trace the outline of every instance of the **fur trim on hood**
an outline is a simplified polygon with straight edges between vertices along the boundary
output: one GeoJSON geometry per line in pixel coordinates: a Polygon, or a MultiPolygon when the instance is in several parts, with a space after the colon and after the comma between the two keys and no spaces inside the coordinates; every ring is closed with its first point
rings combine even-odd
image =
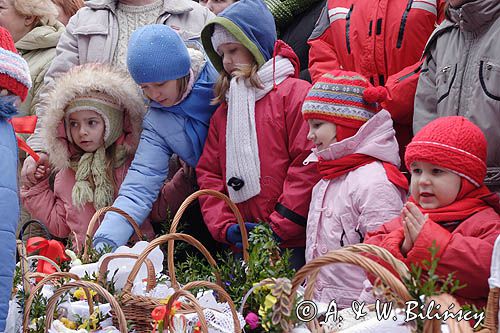
{"type": "Polygon", "coordinates": [[[88,64],[76,67],[56,79],[46,100],[46,112],[43,118],[42,134],[51,163],[58,170],[70,167],[70,156],[76,152],[76,147],[68,140],[64,124],[65,113],[68,103],[78,96],[84,95],[91,91],[99,91],[108,95],[120,102],[124,113],[123,128],[123,134],[116,142],[125,146],[127,153],[133,155],[137,148],[142,127],[142,120],[145,114],[146,106],[139,88],[126,72],[101,64],[88,64]]]}

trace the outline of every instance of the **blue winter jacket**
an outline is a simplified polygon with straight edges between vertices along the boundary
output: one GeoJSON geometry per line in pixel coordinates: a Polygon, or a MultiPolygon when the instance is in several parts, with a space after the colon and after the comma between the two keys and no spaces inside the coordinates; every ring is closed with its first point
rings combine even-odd
{"type": "MultiPolygon", "coordinates": [[[[207,59],[190,93],[180,104],[170,107],[165,107],[152,102],[143,122],[143,129],[137,151],[113,206],[121,209],[126,212],[140,225],[149,214],[164,182],[168,174],[169,158],[175,153],[190,166],[195,167],[201,154],[201,149],[193,147],[192,118],[187,117],[187,114],[192,114],[194,110],[209,110],[211,117],[217,106],[210,105],[210,101],[214,98],[213,91],[213,86],[218,76],[217,71],[207,59]]],[[[99,248],[104,244],[110,245],[114,248],[125,244],[133,233],[133,229],[123,217],[116,213],[108,212],[94,237],[94,245],[99,248]]],[[[210,118],[203,121],[207,126],[202,129],[198,125],[197,130],[205,133],[198,133],[198,137],[204,142],[208,130],[210,118]]]]}
{"type": "Polygon", "coordinates": [[[5,331],[6,321],[13,284],[13,277],[15,268],[16,242],[15,232],[19,219],[19,202],[17,176],[18,150],[16,138],[12,126],[6,120],[13,115],[3,108],[4,103],[6,102],[5,97],[0,97],[0,171],[0,212],[2,215],[0,226],[0,244],[2,244],[2,251],[0,257],[0,332],[5,331]]]}

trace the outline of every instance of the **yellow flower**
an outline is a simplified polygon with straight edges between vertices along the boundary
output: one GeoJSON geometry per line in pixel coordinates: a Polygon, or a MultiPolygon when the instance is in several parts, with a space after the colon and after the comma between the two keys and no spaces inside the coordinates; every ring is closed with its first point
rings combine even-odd
{"type": "MultiPolygon", "coordinates": [[[[85,290],[84,292],[83,288],[78,288],[73,294],[74,297],[80,300],[86,299],[87,298],[86,295],[85,290]]],[[[92,297],[98,293],[94,292],[96,291],[90,290],[90,293],[91,297],[92,297]]]]}
{"type": "Polygon", "coordinates": [[[170,298],[170,295],[168,296],[164,299],[160,300],[160,302],[162,305],[166,305],[168,302],[170,298]]]}
{"type": "Polygon", "coordinates": [[[264,304],[264,310],[266,310],[271,309],[276,302],[277,302],[277,298],[271,294],[269,294],[265,297],[264,304]]]}
{"type": "Polygon", "coordinates": [[[69,329],[71,329],[75,330],[77,327],[76,323],[64,317],[60,319],[60,322],[64,324],[63,325],[69,329]]]}

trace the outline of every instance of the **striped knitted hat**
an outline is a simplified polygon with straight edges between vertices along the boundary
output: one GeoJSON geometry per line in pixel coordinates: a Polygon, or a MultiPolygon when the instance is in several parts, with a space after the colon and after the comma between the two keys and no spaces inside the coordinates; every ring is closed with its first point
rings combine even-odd
{"type": "Polygon", "coordinates": [[[0,89],[6,89],[12,93],[20,97],[23,102],[27,96],[28,92],[31,87],[31,79],[28,65],[24,59],[18,54],[11,36],[9,32],[0,26],[0,89]]]}
{"type": "Polygon", "coordinates": [[[324,74],[320,78],[313,86],[306,97],[302,107],[303,116],[305,120],[312,119],[321,119],[336,124],[337,128],[337,141],[340,141],[355,134],[360,127],[380,110],[379,103],[385,100],[387,96],[385,88],[381,87],[373,87],[368,80],[358,73],[340,70],[337,70],[324,74]]]}
{"type": "Polygon", "coordinates": [[[487,153],[487,141],[481,129],[467,119],[461,116],[450,116],[436,119],[425,126],[416,134],[406,149],[405,158],[406,165],[409,171],[411,164],[415,161],[421,161],[434,164],[450,170],[451,171],[468,180],[478,187],[483,184],[487,169],[486,163],[487,153]]]}

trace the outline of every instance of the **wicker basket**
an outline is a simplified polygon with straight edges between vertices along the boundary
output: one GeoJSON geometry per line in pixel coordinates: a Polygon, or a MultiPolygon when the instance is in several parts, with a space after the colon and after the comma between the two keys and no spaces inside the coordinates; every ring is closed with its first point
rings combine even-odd
{"type": "MultiPolygon", "coordinates": [[[[145,332],[150,332],[153,322],[151,314],[154,309],[161,304],[160,300],[155,298],[145,296],[133,295],[132,292],[133,283],[142,265],[147,257],[156,247],[161,245],[170,241],[183,241],[196,247],[205,257],[213,268],[218,286],[222,286],[221,280],[217,265],[214,259],[201,243],[191,236],[184,234],[168,234],[159,237],[151,242],[144,250],[139,257],[131,271],[124,288],[120,300],[122,309],[128,320],[132,321],[138,333],[145,332]]],[[[175,267],[173,264],[173,251],[169,251],[167,255],[169,256],[168,265],[168,273],[171,280],[175,279],[175,267]]],[[[178,286],[171,286],[178,291],[178,286]]]]}
{"type": "MultiPolygon", "coordinates": [[[[348,247],[338,250],[328,252],[325,256],[319,257],[314,259],[301,268],[296,274],[292,282],[292,289],[290,303],[293,302],[296,296],[298,287],[308,278],[308,285],[304,293],[304,300],[312,300],[313,288],[318,273],[321,268],[328,265],[336,263],[346,263],[358,266],[380,279],[384,285],[387,285],[398,297],[398,303],[403,303],[412,299],[403,283],[397,278],[386,268],[374,261],[356,252],[369,252],[375,254],[379,252],[391,259],[395,263],[399,262],[394,258],[385,250],[371,245],[364,244],[364,249],[353,247],[348,247]]],[[[323,328],[315,318],[312,322],[307,323],[308,328],[313,332],[324,332],[323,328]]],[[[399,263],[395,266],[391,263],[396,270],[403,269],[399,263]]]]}
{"type": "MultiPolygon", "coordinates": [[[[122,210],[118,208],[111,206],[107,206],[109,207],[104,207],[96,211],[90,221],[87,229],[86,236],[86,240],[92,240],[94,234],[97,228],[97,223],[99,222],[99,218],[106,212],[111,211],[119,214],[123,216],[127,220],[134,230],[135,233],[139,239],[143,239],[144,237],[138,225],[132,218],[132,217],[122,210]]],[[[92,242],[86,242],[83,247],[84,251],[82,257],[82,261],[87,264],[89,260],[89,248],[87,245],[92,242]]]]}
{"type": "MultiPolygon", "coordinates": [[[[67,278],[75,280],[79,280],[78,276],[72,273],[64,272],[57,272],[46,276],[37,284],[32,288],[27,299],[26,300],[24,305],[24,309],[31,309],[34,298],[38,292],[42,289],[44,285],[49,284],[47,283],[57,282],[62,279],[67,278]]],[[[31,311],[24,311],[23,318],[23,332],[29,332],[28,328],[30,319],[29,317],[31,311]]]]}
{"type": "MultiPolygon", "coordinates": [[[[177,232],[177,228],[180,222],[181,218],[188,206],[200,197],[204,195],[212,196],[223,200],[227,204],[234,214],[241,231],[243,248],[243,260],[247,263],[249,258],[248,249],[249,245],[248,240],[248,236],[242,216],[236,205],[224,194],[214,190],[206,189],[204,190],[200,190],[192,194],[186,198],[179,208],[174,217],[170,229],[170,234],[173,234],[177,232]]],[[[168,267],[174,267],[174,259],[173,255],[174,251],[174,239],[168,242],[168,267]]],[[[174,288],[178,288],[178,284],[174,274],[171,278],[171,283],[174,288]]]]}
{"type": "Polygon", "coordinates": [[[499,328],[499,322],[498,318],[499,314],[500,288],[490,288],[486,310],[485,317],[484,328],[478,332],[482,333],[497,333],[499,328]]]}
{"type": "MultiPolygon", "coordinates": [[[[243,331],[242,330],[234,303],[227,292],[223,288],[216,284],[206,281],[194,281],[187,284],[179,290],[178,290],[170,297],[166,307],[171,308],[173,304],[179,297],[184,296],[189,299],[191,305],[196,312],[200,321],[201,327],[202,332],[208,332],[208,329],[205,317],[202,308],[198,303],[196,299],[189,291],[193,289],[200,288],[206,288],[211,289],[217,292],[218,296],[224,301],[228,303],[231,310],[232,318],[233,318],[234,330],[235,333],[239,333],[243,331]]],[[[166,319],[166,329],[169,329],[170,318],[168,316],[166,319]]]]}
{"type": "Polygon", "coordinates": [[[117,300],[107,291],[99,285],[91,282],[83,281],[74,281],[63,285],[55,291],[54,295],[48,299],[45,325],[45,332],[47,333],[52,324],[54,312],[56,309],[57,301],[62,294],[74,288],[83,288],[83,289],[87,295],[87,299],[89,306],[89,313],[92,314],[94,310],[92,298],[89,290],[92,290],[96,292],[101,296],[108,301],[113,311],[113,317],[114,321],[118,322],[118,328],[121,333],[128,333],[127,322],[124,313],[123,313],[117,300]]]}

